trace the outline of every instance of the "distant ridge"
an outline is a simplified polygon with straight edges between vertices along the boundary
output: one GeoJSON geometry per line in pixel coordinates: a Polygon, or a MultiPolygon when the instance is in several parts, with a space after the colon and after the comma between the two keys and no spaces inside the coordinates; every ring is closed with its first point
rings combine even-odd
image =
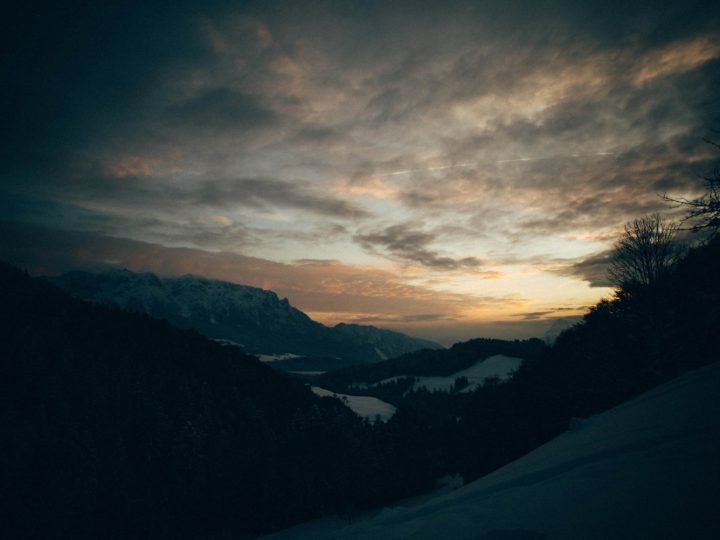
{"type": "Polygon", "coordinates": [[[415,351],[373,364],[355,365],[321,374],[314,380],[318,385],[336,392],[352,394],[360,391],[364,395],[370,395],[395,404],[401,401],[409,389],[424,386],[429,389],[444,387],[452,392],[473,390],[478,384],[470,370],[484,363],[489,369],[481,369],[482,377],[505,379],[525,360],[536,358],[546,350],[545,342],[537,338],[510,341],[494,339],[477,338],[466,342],[457,343],[448,349],[415,351]],[[460,376],[464,381],[452,380],[460,376]],[[434,383],[427,378],[435,378],[434,383]]]}
{"type": "Polygon", "coordinates": [[[496,355],[502,355],[526,359],[538,356],[545,348],[544,342],[536,338],[510,341],[495,339],[476,338],[465,342],[457,343],[448,349],[438,350],[425,350],[410,353],[368,366],[355,366],[323,376],[323,382],[342,383],[358,382],[370,384],[392,377],[423,376],[447,376],[470,367],[480,360],[496,355]]]}
{"type": "Polygon", "coordinates": [[[359,363],[369,363],[423,349],[438,349],[443,347],[433,342],[410,337],[398,332],[367,326],[340,324],[331,329],[315,321],[273,292],[268,290],[190,275],[179,277],[159,277],[152,273],[135,273],[128,270],[113,270],[100,273],[74,271],[49,279],[55,284],[78,297],[98,303],[129,309],[165,319],[182,328],[192,328],[209,337],[234,342],[251,354],[277,355],[290,353],[294,355],[327,358],[336,367],[359,363]]]}

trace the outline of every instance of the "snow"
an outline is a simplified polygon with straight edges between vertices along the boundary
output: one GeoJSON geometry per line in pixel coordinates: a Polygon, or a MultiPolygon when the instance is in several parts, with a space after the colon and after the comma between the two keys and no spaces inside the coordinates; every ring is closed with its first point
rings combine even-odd
{"type": "Polygon", "coordinates": [[[292,359],[295,358],[300,358],[301,356],[296,354],[290,353],[283,353],[281,354],[261,354],[255,355],[263,362],[272,362],[292,359]]]}
{"type": "Polygon", "coordinates": [[[688,373],[609,411],[574,424],[574,428],[518,460],[457,490],[417,505],[410,504],[381,510],[373,516],[352,524],[336,519],[309,523],[269,536],[275,540],[336,539],[356,540],[429,539],[597,539],[674,538],[693,539],[720,538],[720,514],[717,510],[720,492],[720,362],[688,373]]]}
{"type": "Polygon", "coordinates": [[[483,361],[481,361],[468,368],[453,375],[455,377],[466,377],[471,381],[483,382],[485,378],[498,376],[501,379],[507,379],[519,367],[523,360],[520,358],[510,357],[503,355],[495,355],[489,357],[483,361]]]}
{"type": "Polygon", "coordinates": [[[210,338],[214,341],[222,345],[229,346],[233,346],[241,348],[244,348],[244,345],[228,339],[220,338],[210,338]]]}
{"type": "MultiPolygon", "coordinates": [[[[478,361],[470,367],[447,376],[417,376],[413,389],[417,390],[422,387],[430,391],[450,391],[455,383],[455,379],[459,377],[467,377],[469,385],[462,391],[472,391],[478,386],[484,384],[486,378],[496,377],[502,381],[510,378],[515,370],[521,365],[523,359],[502,355],[494,355],[478,361]]],[[[392,382],[408,377],[408,375],[400,375],[383,380],[377,384],[392,382]]]]}
{"type": "Polygon", "coordinates": [[[374,420],[379,417],[381,421],[386,421],[395,414],[396,408],[392,405],[374,397],[339,394],[333,392],[313,385],[311,389],[316,395],[336,397],[341,400],[352,410],[360,416],[374,420]]]}

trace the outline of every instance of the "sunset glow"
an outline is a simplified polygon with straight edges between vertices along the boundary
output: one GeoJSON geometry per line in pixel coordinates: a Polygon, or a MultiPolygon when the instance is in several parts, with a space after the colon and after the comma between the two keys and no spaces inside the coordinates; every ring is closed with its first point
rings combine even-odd
{"type": "Polygon", "coordinates": [[[124,267],[170,275],[190,273],[271,289],[322,323],[353,322],[391,328],[446,343],[476,337],[540,337],[557,317],[575,317],[611,291],[604,276],[605,257],[626,221],[653,211],[674,215],[658,195],[696,196],[715,156],[702,137],[719,125],[720,36],[715,18],[690,1],[654,5],[554,2],[540,9],[533,3],[429,2],[420,9],[411,2],[328,3],[212,2],[195,9],[180,7],[171,15],[159,10],[122,7],[87,14],[87,20],[57,8],[53,26],[34,27],[18,46],[12,82],[3,91],[13,110],[5,127],[12,135],[2,151],[2,257],[38,273],[55,273],[74,268],[124,267]]]}

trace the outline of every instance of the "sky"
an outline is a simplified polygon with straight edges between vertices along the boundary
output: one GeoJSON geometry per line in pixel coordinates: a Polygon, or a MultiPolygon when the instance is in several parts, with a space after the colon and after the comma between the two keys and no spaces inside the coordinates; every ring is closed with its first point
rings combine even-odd
{"type": "Polygon", "coordinates": [[[74,269],[126,268],[169,275],[195,274],[271,289],[322,323],[352,322],[396,329],[447,344],[474,337],[526,337],[542,334],[558,318],[576,316],[611,292],[605,273],[609,252],[628,220],[653,212],[678,216],[659,196],[692,197],[701,193],[703,175],[717,167],[717,150],[703,141],[720,127],[720,9],[716,2],[475,1],[253,2],[66,2],[11,11],[5,19],[2,98],[4,103],[0,171],[0,257],[42,275],[74,269]]]}

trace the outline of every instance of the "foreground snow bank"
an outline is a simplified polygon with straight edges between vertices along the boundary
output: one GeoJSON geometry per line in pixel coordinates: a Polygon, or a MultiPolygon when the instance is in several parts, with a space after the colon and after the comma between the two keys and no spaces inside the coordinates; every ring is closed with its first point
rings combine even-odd
{"type": "Polygon", "coordinates": [[[499,470],[449,494],[432,499],[418,506],[389,508],[366,520],[351,524],[336,520],[327,520],[303,525],[268,537],[277,540],[332,539],[470,539],[475,540],[506,539],[605,539],[672,538],[695,539],[720,538],[720,513],[716,510],[720,495],[720,362],[686,374],[616,408],[576,424],[572,430],[499,470]]]}

